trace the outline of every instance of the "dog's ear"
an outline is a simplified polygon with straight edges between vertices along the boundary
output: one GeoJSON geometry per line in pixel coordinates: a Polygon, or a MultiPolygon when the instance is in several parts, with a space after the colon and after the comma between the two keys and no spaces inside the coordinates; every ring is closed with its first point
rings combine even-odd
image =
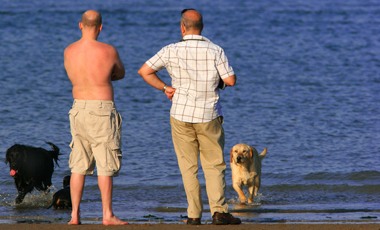
{"type": "Polygon", "coordinates": [[[8,156],[10,153],[9,149],[8,151],[7,149],[5,160],[5,164],[7,164],[9,162],[8,157],[8,156]]]}
{"type": "Polygon", "coordinates": [[[249,156],[249,160],[252,161],[253,157],[253,151],[251,146],[249,146],[249,152],[250,150],[249,156]]]}
{"type": "Polygon", "coordinates": [[[231,152],[230,156],[231,154],[230,159],[230,163],[234,162],[233,161],[233,148],[231,148],[231,152]]]}

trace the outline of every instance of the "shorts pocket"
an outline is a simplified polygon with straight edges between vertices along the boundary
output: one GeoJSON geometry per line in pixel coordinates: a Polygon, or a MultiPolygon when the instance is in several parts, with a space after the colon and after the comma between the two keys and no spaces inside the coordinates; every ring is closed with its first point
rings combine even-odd
{"type": "Polygon", "coordinates": [[[76,116],[79,111],[74,109],[71,109],[68,114],[73,115],[71,116],[76,116]]]}
{"type": "Polygon", "coordinates": [[[71,127],[74,127],[75,123],[75,118],[79,112],[78,110],[72,109],[71,109],[68,114],[69,114],[70,123],[71,127]]]}
{"type": "Polygon", "coordinates": [[[95,111],[91,111],[89,112],[90,116],[86,121],[86,125],[89,129],[90,135],[106,136],[110,135],[111,132],[112,134],[112,122],[111,111],[107,111],[97,110],[95,111]]]}
{"type": "Polygon", "coordinates": [[[118,172],[120,170],[121,166],[121,162],[122,154],[121,150],[120,143],[119,141],[109,141],[108,143],[109,153],[110,153],[107,157],[107,164],[110,170],[114,172],[118,172]]]}

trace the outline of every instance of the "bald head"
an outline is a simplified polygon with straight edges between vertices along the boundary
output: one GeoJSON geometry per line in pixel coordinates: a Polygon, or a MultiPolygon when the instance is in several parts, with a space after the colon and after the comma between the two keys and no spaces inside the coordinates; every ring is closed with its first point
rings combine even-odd
{"type": "Polygon", "coordinates": [[[100,26],[102,23],[102,18],[100,14],[97,11],[91,10],[87,11],[82,15],[82,17],[81,22],[84,27],[100,27],[100,26]]]}
{"type": "Polygon", "coordinates": [[[201,32],[203,28],[203,19],[201,14],[197,11],[192,9],[193,10],[189,10],[183,13],[181,19],[181,24],[185,27],[187,31],[201,32]]]}

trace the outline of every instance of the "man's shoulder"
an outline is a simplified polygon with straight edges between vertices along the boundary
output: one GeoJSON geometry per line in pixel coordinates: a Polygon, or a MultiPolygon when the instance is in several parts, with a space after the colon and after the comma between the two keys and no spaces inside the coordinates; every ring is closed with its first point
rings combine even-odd
{"type": "Polygon", "coordinates": [[[73,43],[72,43],[65,48],[64,53],[65,55],[69,53],[75,52],[77,49],[78,45],[78,41],[73,43]]]}
{"type": "Polygon", "coordinates": [[[98,53],[99,54],[105,55],[109,57],[116,57],[117,52],[118,53],[115,47],[109,44],[97,41],[94,43],[90,45],[92,46],[90,46],[93,51],[98,53]]]}
{"type": "Polygon", "coordinates": [[[110,47],[114,48],[115,47],[111,45],[103,42],[97,41],[96,40],[97,44],[107,47],[112,48],[110,47]]]}
{"type": "Polygon", "coordinates": [[[75,41],[77,42],[74,42],[68,45],[65,50],[70,49],[71,49],[76,46],[78,45],[79,41],[75,41]]]}
{"type": "Polygon", "coordinates": [[[219,51],[222,50],[223,50],[222,47],[208,39],[209,38],[203,37],[204,41],[208,43],[210,48],[212,48],[219,51]]]}
{"type": "Polygon", "coordinates": [[[110,51],[116,51],[116,48],[113,46],[109,44],[97,41],[96,42],[96,46],[99,48],[110,51]]]}
{"type": "Polygon", "coordinates": [[[167,50],[173,48],[174,48],[180,43],[171,43],[163,47],[162,48],[161,50],[167,50]]]}

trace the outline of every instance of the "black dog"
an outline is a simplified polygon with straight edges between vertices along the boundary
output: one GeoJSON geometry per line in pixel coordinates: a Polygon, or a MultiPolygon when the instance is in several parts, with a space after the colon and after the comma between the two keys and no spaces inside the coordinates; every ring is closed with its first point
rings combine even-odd
{"type": "Polygon", "coordinates": [[[63,189],[62,189],[58,191],[53,195],[53,199],[52,203],[48,208],[54,207],[54,210],[59,209],[67,209],[72,207],[70,189],[70,176],[66,176],[63,180],[63,189]]]}
{"type": "Polygon", "coordinates": [[[51,178],[54,171],[54,162],[58,165],[59,148],[50,142],[45,142],[52,147],[53,151],[49,151],[42,148],[38,148],[29,146],[16,144],[9,148],[6,153],[6,159],[5,161],[6,165],[9,161],[10,169],[10,173],[14,178],[16,187],[18,191],[18,195],[14,202],[19,205],[23,200],[26,194],[30,192],[35,188],[40,191],[46,191],[51,184],[51,178]]]}

